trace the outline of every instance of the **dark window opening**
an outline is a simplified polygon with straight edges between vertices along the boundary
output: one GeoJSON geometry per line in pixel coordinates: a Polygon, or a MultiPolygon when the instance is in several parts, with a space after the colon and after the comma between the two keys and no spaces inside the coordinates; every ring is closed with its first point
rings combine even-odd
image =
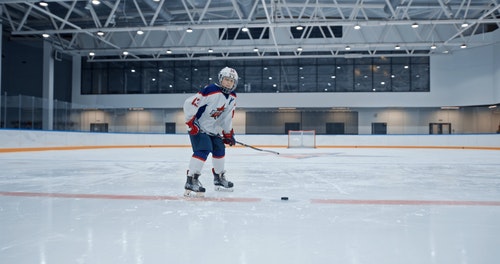
{"type": "Polygon", "coordinates": [[[317,27],[319,26],[315,26],[313,27],[307,27],[302,30],[299,30],[295,27],[291,27],[290,30],[292,35],[294,39],[300,38],[303,36],[308,36],[308,38],[332,38],[332,37],[338,38],[342,38],[343,36],[343,27],[341,26],[328,26],[330,27],[325,26],[317,27]],[[332,35],[333,32],[333,36],[332,35]]]}
{"type": "Polygon", "coordinates": [[[258,27],[256,28],[248,28],[247,32],[242,31],[240,28],[219,28],[219,39],[224,39],[231,40],[235,39],[239,40],[243,40],[250,39],[250,35],[252,39],[269,39],[269,32],[268,28],[264,28],[258,27]]]}

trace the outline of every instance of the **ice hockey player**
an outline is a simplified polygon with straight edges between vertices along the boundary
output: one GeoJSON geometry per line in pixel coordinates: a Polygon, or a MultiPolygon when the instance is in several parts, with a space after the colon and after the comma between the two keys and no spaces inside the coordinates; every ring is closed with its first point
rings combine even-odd
{"type": "Polygon", "coordinates": [[[210,84],[194,95],[185,100],[183,108],[187,127],[193,152],[189,162],[184,196],[204,196],[205,190],[199,179],[203,166],[210,153],[212,154],[212,171],[214,178],[215,190],[224,191],[232,191],[233,183],[227,180],[225,174],[225,144],[232,146],[236,143],[232,126],[232,121],[236,104],[236,95],[235,91],[238,81],[238,74],[233,68],[225,67],[218,73],[218,83],[210,84]]]}

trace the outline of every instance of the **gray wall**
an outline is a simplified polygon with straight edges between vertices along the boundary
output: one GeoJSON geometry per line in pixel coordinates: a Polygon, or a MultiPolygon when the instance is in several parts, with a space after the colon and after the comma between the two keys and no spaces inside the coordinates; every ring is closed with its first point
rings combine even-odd
{"type": "MultiPolygon", "coordinates": [[[[38,38],[21,40],[16,38],[12,39],[4,37],[2,44],[2,94],[13,95],[21,95],[38,97],[42,97],[43,87],[43,40],[38,38]]],[[[71,70],[72,66],[71,62],[72,58],[61,53],[61,60],[54,60],[54,100],[69,102],[72,100],[71,85],[72,75],[71,70]]]]}
{"type": "MultiPolygon", "coordinates": [[[[500,122],[500,111],[488,109],[487,107],[470,107],[457,110],[444,110],[437,108],[356,108],[349,112],[307,112],[303,114],[299,112],[280,112],[275,110],[261,111],[236,110],[233,126],[237,134],[254,133],[277,134],[285,134],[285,122],[302,122],[302,129],[316,129],[318,134],[325,134],[325,124],[329,122],[346,122],[346,134],[371,134],[371,123],[387,123],[387,134],[429,134],[429,123],[451,123],[452,134],[485,133],[495,133],[500,122]],[[356,120],[352,118],[352,113],[357,113],[356,120]],[[357,127],[352,126],[353,122],[357,122],[357,127]],[[315,116],[314,120],[310,116],[315,116]]],[[[102,110],[94,109],[74,113],[70,120],[78,125],[77,130],[89,131],[91,123],[109,123],[109,132],[130,132],[165,133],[165,122],[176,122],[176,133],[186,133],[182,110],[178,109],[146,109],[142,111],[130,111],[122,109],[114,109],[102,110]]]]}
{"type": "Polygon", "coordinates": [[[38,97],[42,97],[42,86],[43,42],[34,40],[14,40],[7,38],[3,38],[2,47],[2,93],[5,94],[5,91],[9,95],[26,95],[38,97]]]}
{"type": "MultiPolygon", "coordinates": [[[[253,94],[243,93],[238,94],[238,107],[245,108],[311,107],[319,107],[323,108],[334,107],[427,107],[485,105],[499,103],[500,87],[499,83],[500,65],[497,61],[500,45],[461,50],[453,54],[431,56],[430,64],[431,74],[430,78],[431,92],[395,93],[271,93],[264,94],[258,93],[253,94]]],[[[85,105],[106,105],[119,108],[133,107],[156,108],[180,108],[188,94],[100,95],[80,95],[78,90],[73,92],[73,101],[85,105]]]]}

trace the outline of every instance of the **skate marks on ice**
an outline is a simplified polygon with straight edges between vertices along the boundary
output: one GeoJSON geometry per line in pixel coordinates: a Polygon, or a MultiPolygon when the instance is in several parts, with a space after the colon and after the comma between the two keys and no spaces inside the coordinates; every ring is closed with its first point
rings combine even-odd
{"type": "MultiPolygon", "coordinates": [[[[343,152],[316,152],[318,151],[310,152],[297,152],[296,150],[286,151],[281,150],[279,157],[291,159],[304,159],[332,157],[341,157],[364,158],[362,157],[371,158],[375,157],[379,158],[383,156],[377,155],[357,155],[347,154],[343,152]]],[[[266,156],[277,156],[272,154],[266,153],[253,153],[251,154],[234,154],[237,156],[246,156],[250,157],[261,156],[265,155],[266,156]]]]}
{"type": "Polygon", "coordinates": [[[324,149],[279,150],[281,154],[302,154],[311,158],[288,158],[243,148],[228,148],[227,163],[228,176],[236,185],[233,193],[213,193],[210,161],[205,167],[201,180],[207,187],[206,199],[185,199],[182,195],[190,149],[135,149],[14,153],[0,155],[0,193],[2,227],[0,233],[0,263],[118,263],[122,264],[167,262],[172,263],[258,263],[296,264],[303,263],[375,263],[398,264],[403,260],[410,264],[453,263],[496,264],[500,256],[495,245],[499,245],[500,191],[500,152],[461,150],[424,150],[336,149],[327,155],[311,156],[317,153],[329,153],[324,149]],[[280,201],[283,196],[289,197],[289,201],[280,201]],[[239,197],[252,199],[238,202],[239,197]],[[493,201],[491,205],[482,202],[493,201]]]}
{"type": "MultiPolygon", "coordinates": [[[[303,153],[291,152],[287,153],[282,151],[278,157],[293,159],[306,159],[320,157],[332,157],[337,156],[342,153],[303,153]]],[[[235,154],[238,156],[245,156],[249,157],[262,156],[264,155],[269,156],[275,156],[277,155],[269,154],[262,154],[254,153],[256,154],[251,153],[253,154],[235,154]]]]}
{"type": "Polygon", "coordinates": [[[282,150],[280,156],[258,155],[251,157],[253,153],[240,151],[231,153],[230,171],[235,175],[244,196],[259,197],[269,200],[283,195],[299,201],[325,205],[343,204],[386,205],[419,205],[424,206],[443,205],[452,206],[456,205],[469,206],[497,206],[500,200],[498,189],[500,182],[498,175],[499,163],[494,164],[500,153],[469,150],[397,149],[347,149],[332,151],[301,149],[282,150]]]}
{"type": "Polygon", "coordinates": [[[333,157],[337,156],[342,153],[284,153],[282,152],[280,156],[281,157],[295,159],[307,159],[321,157],[333,157]]]}
{"type": "MultiPolygon", "coordinates": [[[[281,150],[282,155],[264,154],[244,148],[228,149],[228,168],[238,188],[234,194],[207,193],[206,200],[238,201],[238,199],[264,201],[278,199],[283,195],[290,196],[290,200],[308,202],[312,199],[360,199],[365,203],[373,198],[416,201],[420,200],[441,201],[479,200],[498,201],[498,157],[497,153],[465,150],[394,150],[350,149],[329,152],[316,149],[293,149],[281,150]],[[478,155],[482,159],[476,162],[478,155]]],[[[0,191],[44,193],[48,190],[47,196],[82,195],[73,199],[112,194],[109,199],[127,198],[149,200],[185,200],[181,193],[185,177],[186,157],[190,155],[190,149],[150,149],[57,151],[9,154],[1,157],[0,164],[4,172],[9,172],[0,179],[0,191]],[[20,166],[19,162],[31,164],[29,166],[20,166]]],[[[208,184],[211,180],[210,166],[206,165],[202,181],[208,184]]]]}

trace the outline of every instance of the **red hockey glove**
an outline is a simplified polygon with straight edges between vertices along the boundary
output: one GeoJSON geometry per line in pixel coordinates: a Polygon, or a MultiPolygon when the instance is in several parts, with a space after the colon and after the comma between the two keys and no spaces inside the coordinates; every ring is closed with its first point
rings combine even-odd
{"type": "Polygon", "coordinates": [[[198,125],[195,121],[196,116],[193,116],[186,124],[188,127],[188,133],[193,136],[199,133],[199,129],[200,130],[198,125]]]}
{"type": "Polygon", "coordinates": [[[224,132],[224,131],[222,132],[223,136],[223,143],[231,146],[235,145],[236,142],[234,136],[234,132],[232,128],[231,131],[228,133],[224,132]]]}

